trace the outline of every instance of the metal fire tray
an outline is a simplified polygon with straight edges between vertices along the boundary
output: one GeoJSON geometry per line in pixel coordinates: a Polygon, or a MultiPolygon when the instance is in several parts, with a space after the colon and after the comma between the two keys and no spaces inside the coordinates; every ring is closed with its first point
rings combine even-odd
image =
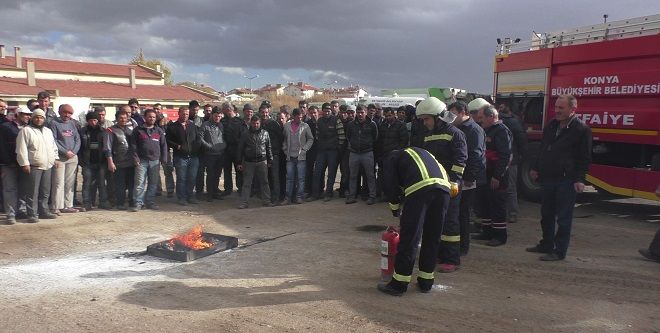
{"type": "Polygon", "coordinates": [[[172,247],[168,245],[169,240],[159,242],[148,246],[147,249],[147,254],[158,257],[184,262],[192,261],[212,254],[234,248],[238,246],[238,238],[229,236],[209,233],[202,233],[203,238],[208,242],[215,244],[207,249],[195,250],[178,245],[172,247]]]}

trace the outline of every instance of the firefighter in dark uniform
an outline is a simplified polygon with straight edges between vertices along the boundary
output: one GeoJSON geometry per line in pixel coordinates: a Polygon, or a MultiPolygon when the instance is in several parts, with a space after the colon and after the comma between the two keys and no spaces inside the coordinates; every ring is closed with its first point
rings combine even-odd
{"type": "Polygon", "coordinates": [[[475,119],[485,129],[486,139],[486,170],[487,184],[484,197],[482,201],[484,205],[483,210],[486,219],[491,221],[482,222],[482,232],[472,238],[478,240],[488,240],[487,245],[492,247],[503,245],[507,242],[506,204],[508,180],[508,168],[512,158],[512,135],[510,131],[498,117],[498,111],[492,106],[479,109],[475,119]]]}
{"type": "Polygon", "coordinates": [[[419,242],[421,237],[421,246],[419,260],[418,287],[421,292],[430,292],[434,282],[434,273],[440,236],[443,226],[449,200],[450,185],[445,170],[429,152],[423,149],[414,147],[403,150],[395,150],[386,156],[384,162],[384,175],[383,192],[389,203],[393,216],[400,217],[400,240],[394,266],[394,273],[391,280],[387,283],[382,283],[377,286],[379,290],[390,295],[399,296],[405,292],[410,282],[419,242]]]}
{"type": "Polygon", "coordinates": [[[467,158],[467,146],[464,132],[450,124],[456,119],[456,115],[447,110],[446,104],[433,96],[419,103],[417,110],[417,116],[422,119],[423,123],[427,130],[422,148],[426,149],[440,162],[447,172],[453,190],[447,213],[443,230],[440,240],[440,245],[438,255],[439,271],[445,273],[454,272],[460,266],[460,226],[459,217],[461,196],[459,190],[467,158]]]}

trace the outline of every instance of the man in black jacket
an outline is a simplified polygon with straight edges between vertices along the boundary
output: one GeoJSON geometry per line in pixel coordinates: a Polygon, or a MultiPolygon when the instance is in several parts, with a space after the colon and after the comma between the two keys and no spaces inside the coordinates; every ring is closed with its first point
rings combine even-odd
{"type": "Polygon", "coordinates": [[[196,204],[197,202],[193,195],[193,190],[196,182],[197,170],[199,165],[200,137],[197,126],[189,119],[190,112],[188,107],[179,107],[178,120],[168,125],[166,136],[167,144],[173,151],[173,159],[176,172],[176,194],[179,205],[196,204]]]}
{"type": "Polygon", "coordinates": [[[499,105],[498,110],[500,114],[500,118],[507,127],[511,131],[513,140],[512,145],[512,153],[513,155],[511,164],[509,168],[509,182],[507,192],[507,221],[510,223],[516,223],[519,210],[517,192],[518,166],[526,154],[527,148],[527,138],[526,133],[520,121],[512,112],[509,106],[503,103],[499,105]]]}
{"type": "Polygon", "coordinates": [[[376,193],[376,189],[374,169],[374,146],[378,138],[378,129],[375,123],[367,118],[365,107],[361,105],[356,108],[356,119],[348,124],[346,131],[350,154],[349,159],[350,178],[349,185],[350,189],[349,194],[346,199],[346,204],[352,204],[357,202],[356,198],[358,193],[358,177],[361,166],[366,176],[369,192],[369,198],[366,204],[371,205],[375,203],[376,193]]]}
{"type": "Polygon", "coordinates": [[[510,131],[499,119],[497,110],[492,106],[479,109],[476,118],[477,122],[484,128],[486,136],[486,175],[488,186],[484,189],[485,193],[483,214],[490,222],[482,222],[482,233],[473,237],[473,239],[482,240],[488,240],[486,245],[494,247],[504,245],[507,241],[506,204],[506,192],[508,184],[508,169],[511,159],[512,136],[510,131]]]}
{"type": "Polygon", "coordinates": [[[273,163],[270,138],[267,131],[262,129],[259,117],[255,115],[250,119],[250,128],[248,132],[241,136],[238,147],[237,162],[240,171],[243,172],[243,186],[241,198],[242,204],[237,208],[242,209],[248,208],[248,201],[250,194],[253,180],[256,176],[261,189],[261,197],[264,206],[270,207],[274,206],[270,199],[270,189],[268,181],[268,167],[273,163]]]}
{"type": "Polygon", "coordinates": [[[591,163],[591,154],[592,138],[591,129],[574,114],[577,108],[577,99],[572,95],[562,95],[557,98],[555,105],[555,118],[544,129],[539,158],[530,171],[530,178],[540,180],[542,193],[541,222],[543,237],[539,244],[526,249],[528,252],[545,253],[540,259],[544,261],[552,261],[563,260],[566,255],[570,239],[573,210],[577,193],[581,193],[584,189],[585,178],[591,163]],[[555,234],[555,223],[558,227],[555,234]]]}
{"type": "Polygon", "coordinates": [[[87,125],[81,129],[80,133],[81,141],[81,148],[79,152],[79,164],[82,168],[83,184],[82,188],[83,208],[86,211],[91,210],[96,197],[96,193],[98,192],[99,203],[98,207],[104,209],[109,209],[106,187],[104,183],[107,171],[106,162],[103,156],[103,130],[100,125],[99,120],[99,115],[95,112],[91,112],[86,115],[87,125]]]}
{"type": "Polygon", "coordinates": [[[379,135],[375,150],[375,159],[378,167],[377,170],[377,197],[381,192],[383,187],[384,177],[384,169],[383,160],[392,150],[403,149],[407,147],[409,139],[409,135],[405,123],[398,119],[394,110],[390,108],[385,108],[383,115],[384,120],[379,127],[379,135]]]}
{"type": "Polygon", "coordinates": [[[103,142],[104,152],[107,162],[108,171],[112,174],[114,186],[115,206],[117,210],[126,210],[125,204],[126,192],[128,189],[128,200],[130,206],[134,205],[133,191],[134,183],[134,164],[130,153],[129,138],[132,133],[132,129],[128,126],[130,117],[130,113],[125,110],[120,110],[116,115],[117,123],[104,132],[104,140],[103,142]]]}
{"type": "Polygon", "coordinates": [[[314,142],[311,148],[306,155],[305,185],[304,194],[305,192],[305,198],[311,197],[314,175],[314,167],[316,159],[317,151],[317,143],[318,139],[317,134],[317,124],[319,116],[318,111],[319,113],[318,107],[314,105],[309,107],[307,114],[307,118],[304,120],[310,128],[311,131],[314,138],[314,142]]]}
{"type": "Polygon", "coordinates": [[[280,168],[281,164],[280,160],[282,155],[282,142],[284,138],[284,134],[282,125],[278,121],[271,118],[271,103],[268,101],[263,101],[260,106],[259,111],[261,126],[264,130],[268,132],[271,144],[272,158],[272,164],[268,167],[269,182],[271,193],[272,202],[279,205],[280,201],[280,168]]]}
{"type": "MultiPolygon", "coordinates": [[[[349,189],[349,181],[350,177],[349,162],[350,151],[348,149],[348,144],[346,139],[342,146],[340,146],[339,153],[339,167],[341,175],[339,193],[339,198],[345,198],[348,193],[349,189]]],[[[346,132],[348,125],[348,123],[353,121],[355,117],[355,106],[341,105],[338,118],[340,119],[344,128],[344,132],[346,132]]]]}
{"type": "Polygon", "coordinates": [[[243,130],[243,121],[238,115],[231,104],[227,102],[222,104],[221,109],[224,114],[224,116],[221,121],[223,125],[224,133],[226,140],[226,149],[224,155],[224,190],[223,195],[227,196],[232,194],[234,189],[234,184],[232,174],[232,165],[236,176],[236,185],[239,190],[242,186],[242,173],[237,171],[236,156],[239,139],[243,130]]]}
{"type": "Polygon", "coordinates": [[[26,210],[26,191],[29,178],[25,174],[18,165],[16,151],[16,141],[19,131],[23,128],[28,125],[32,116],[32,111],[26,108],[18,108],[14,121],[8,121],[0,125],[0,159],[0,166],[2,183],[3,201],[4,210],[7,215],[6,224],[14,224],[18,219],[27,217],[26,210]]]}
{"type": "Polygon", "coordinates": [[[470,117],[466,103],[462,101],[457,101],[449,106],[449,110],[457,116],[453,124],[465,134],[467,149],[467,158],[463,175],[463,186],[461,189],[461,194],[459,214],[460,230],[460,247],[461,255],[465,255],[469,252],[470,234],[470,210],[473,205],[477,190],[477,186],[482,186],[486,184],[485,134],[484,130],[470,117]]]}
{"type": "Polygon", "coordinates": [[[333,196],[333,191],[338,164],[339,150],[345,141],[345,136],[343,124],[339,119],[332,114],[332,110],[329,103],[324,103],[322,107],[323,116],[317,121],[316,140],[316,161],[314,167],[314,175],[313,179],[311,200],[321,199],[322,195],[321,190],[324,186],[324,175],[327,168],[328,173],[327,180],[325,184],[325,201],[331,200],[333,196]]]}

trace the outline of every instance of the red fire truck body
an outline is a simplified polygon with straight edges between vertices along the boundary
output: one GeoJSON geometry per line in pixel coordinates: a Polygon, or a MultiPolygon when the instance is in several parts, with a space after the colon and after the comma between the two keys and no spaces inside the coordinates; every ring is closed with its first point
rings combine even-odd
{"type": "Polygon", "coordinates": [[[598,189],[619,195],[657,200],[655,192],[660,180],[660,14],[621,21],[571,29],[553,34],[535,35],[530,46],[524,46],[519,51],[519,40],[512,41],[508,38],[498,43],[498,54],[495,59],[494,93],[497,104],[507,103],[522,119],[530,140],[529,153],[520,167],[520,191],[529,196],[538,198],[540,187],[527,176],[530,164],[538,155],[543,126],[554,118],[554,104],[557,96],[570,93],[578,98],[577,116],[593,129],[593,160],[587,180],[598,189]]]}

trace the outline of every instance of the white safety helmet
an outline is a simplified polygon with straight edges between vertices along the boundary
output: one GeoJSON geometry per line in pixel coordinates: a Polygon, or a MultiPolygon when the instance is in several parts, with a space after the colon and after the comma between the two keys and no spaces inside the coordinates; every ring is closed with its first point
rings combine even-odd
{"type": "Polygon", "coordinates": [[[437,98],[435,97],[430,97],[418,103],[416,110],[416,115],[419,116],[426,115],[435,116],[439,116],[442,112],[446,110],[446,104],[437,98]]]}
{"type": "Polygon", "coordinates": [[[470,112],[479,110],[485,107],[490,106],[489,102],[482,98],[476,98],[468,103],[468,111],[470,112]]]}

